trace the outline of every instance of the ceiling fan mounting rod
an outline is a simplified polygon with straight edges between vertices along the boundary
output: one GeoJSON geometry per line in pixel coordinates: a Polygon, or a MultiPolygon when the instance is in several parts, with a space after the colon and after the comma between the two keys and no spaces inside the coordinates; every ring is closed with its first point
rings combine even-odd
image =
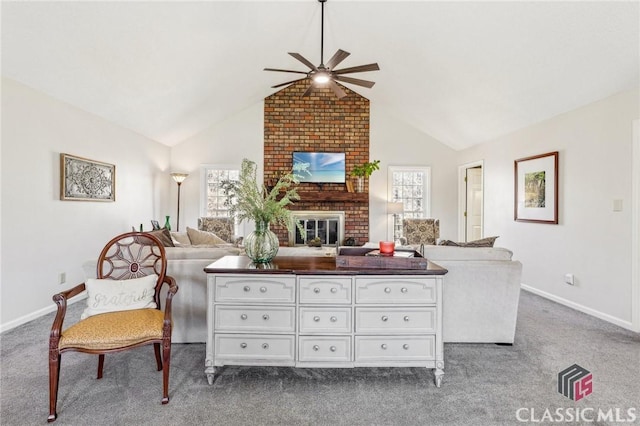
{"type": "Polygon", "coordinates": [[[323,53],[324,39],[324,3],[328,0],[318,0],[321,4],[321,57],[320,66],[324,67],[323,53]]]}

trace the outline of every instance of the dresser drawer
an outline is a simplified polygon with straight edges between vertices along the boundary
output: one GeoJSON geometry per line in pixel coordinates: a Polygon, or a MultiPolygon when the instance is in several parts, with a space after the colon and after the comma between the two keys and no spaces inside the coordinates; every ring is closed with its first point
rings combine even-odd
{"type": "Polygon", "coordinates": [[[351,278],[309,277],[301,277],[299,280],[299,303],[320,304],[351,304],[351,278]]]}
{"type": "Polygon", "coordinates": [[[347,362],[351,361],[351,336],[299,336],[299,361],[304,362],[343,361],[347,362]]]}
{"type": "Polygon", "coordinates": [[[242,335],[234,334],[215,334],[215,357],[223,359],[244,360],[293,361],[295,354],[295,335],[258,335],[246,334],[242,335]]]}
{"type": "Polygon", "coordinates": [[[424,361],[435,360],[435,336],[355,336],[355,362],[360,363],[392,361],[424,361]]]}
{"type": "Polygon", "coordinates": [[[391,332],[406,333],[434,333],[436,329],[436,307],[408,307],[386,308],[376,308],[356,307],[355,312],[355,316],[356,332],[375,333],[387,333],[391,332]]]}
{"type": "Polygon", "coordinates": [[[295,332],[295,306],[285,307],[267,306],[263,307],[259,306],[247,306],[217,305],[215,308],[215,331],[243,331],[266,332],[295,332]]]}
{"type": "Polygon", "coordinates": [[[404,278],[400,276],[388,276],[390,277],[362,278],[358,277],[355,282],[356,290],[355,299],[356,303],[385,304],[391,303],[416,304],[435,303],[437,298],[436,285],[434,279],[430,278],[404,278]]]}
{"type": "Polygon", "coordinates": [[[342,332],[346,333],[351,332],[352,328],[351,311],[351,307],[338,308],[300,307],[300,320],[299,329],[300,333],[329,333],[342,332]]]}
{"type": "Polygon", "coordinates": [[[226,275],[224,276],[216,276],[215,283],[215,298],[216,302],[245,302],[268,303],[278,303],[295,302],[295,277],[279,276],[263,276],[259,275],[231,276],[226,275]]]}

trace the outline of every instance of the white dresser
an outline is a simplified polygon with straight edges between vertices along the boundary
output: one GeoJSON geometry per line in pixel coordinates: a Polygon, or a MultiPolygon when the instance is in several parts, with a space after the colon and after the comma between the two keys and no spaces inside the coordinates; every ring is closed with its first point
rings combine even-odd
{"type": "Polygon", "coordinates": [[[439,388],[444,372],[442,325],[442,284],[446,270],[430,262],[426,270],[407,270],[339,269],[332,258],[278,257],[268,266],[275,269],[250,269],[250,262],[246,257],[229,256],[215,262],[204,269],[207,274],[207,333],[205,371],[209,384],[213,383],[217,367],[228,365],[288,366],[295,367],[422,367],[434,369],[435,383],[439,388]]]}

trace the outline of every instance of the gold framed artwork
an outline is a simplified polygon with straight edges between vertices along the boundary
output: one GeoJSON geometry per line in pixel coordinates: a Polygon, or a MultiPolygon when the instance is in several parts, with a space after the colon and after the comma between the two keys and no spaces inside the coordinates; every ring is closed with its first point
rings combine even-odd
{"type": "Polygon", "coordinates": [[[514,165],[515,190],[514,199],[514,220],[521,222],[531,222],[553,224],[558,224],[558,165],[559,153],[557,151],[515,160],[514,165]]]}
{"type": "Polygon", "coordinates": [[[115,165],[87,159],[68,154],[60,153],[60,173],[61,177],[60,188],[60,199],[64,201],[90,201],[115,202],[115,165]]]}

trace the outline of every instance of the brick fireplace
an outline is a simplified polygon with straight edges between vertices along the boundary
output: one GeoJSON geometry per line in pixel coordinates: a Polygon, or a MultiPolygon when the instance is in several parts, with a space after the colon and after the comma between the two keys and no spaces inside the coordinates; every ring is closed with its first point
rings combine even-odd
{"type": "MultiPolygon", "coordinates": [[[[345,87],[346,96],[339,100],[330,89],[315,89],[309,97],[301,96],[309,85],[307,80],[295,83],[264,99],[264,178],[267,186],[282,174],[290,171],[292,167],[292,152],[297,151],[320,152],[345,152],[347,177],[354,165],[369,161],[369,123],[370,115],[369,100],[345,87]]],[[[354,238],[357,245],[366,242],[369,238],[369,213],[368,184],[365,194],[347,193],[344,184],[322,184],[302,183],[299,188],[301,199],[291,209],[297,211],[337,211],[344,212],[344,238],[354,238]]],[[[273,225],[272,229],[279,237],[281,244],[289,244],[289,236],[287,230],[273,225]]]]}

